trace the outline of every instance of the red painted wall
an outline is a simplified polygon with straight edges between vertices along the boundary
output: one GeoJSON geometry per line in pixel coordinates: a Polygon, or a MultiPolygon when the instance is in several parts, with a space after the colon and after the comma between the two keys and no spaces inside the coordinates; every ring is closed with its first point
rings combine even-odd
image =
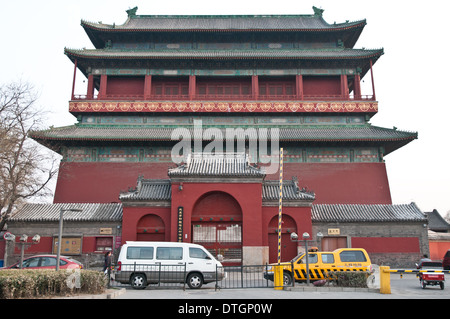
{"type": "Polygon", "coordinates": [[[109,76],[107,82],[107,95],[144,95],[144,87],[145,77],[119,77],[109,76]]]}
{"type": "Polygon", "coordinates": [[[122,243],[125,243],[127,241],[133,241],[137,240],[137,226],[141,218],[149,214],[152,214],[158,216],[162,219],[165,228],[164,233],[164,241],[170,241],[170,224],[171,220],[170,215],[171,211],[170,207],[157,207],[153,208],[145,207],[126,207],[126,205],[123,209],[122,234],[122,243]]]}
{"type": "Polygon", "coordinates": [[[364,248],[369,253],[420,253],[419,238],[415,237],[352,237],[352,247],[357,248],[364,248]]]}
{"type": "MultiPolygon", "coordinates": [[[[386,168],[384,163],[284,163],[283,178],[287,180],[294,176],[298,177],[300,187],[306,187],[316,193],[315,204],[335,204],[339,203],[346,204],[392,204],[386,168]]],[[[130,187],[135,188],[138,176],[143,174],[144,178],[163,179],[168,179],[167,173],[169,167],[175,166],[170,163],[115,163],[93,162],[80,163],[64,162],[60,168],[54,199],[54,203],[69,202],[98,202],[102,203],[117,202],[120,191],[125,191],[130,187]]],[[[278,174],[266,175],[266,180],[278,180],[278,174]]],[[[234,189],[245,189],[244,184],[234,185],[234,189]]]]}
{"type": "Polygon", "coordinates": [[[113,163],[91,162],[83,163],[63,162],[60,168],[54,198],[54,203],[100,203],[119,202],[118,198],[121,191],[126,191],[130,187],[135,188],[138,176],[142,175],[146,178],[164,179],[168,179],[167,173],[169,167],[174,167],[174,164],[168,163],[113,163]]]}
{"type": "Polygon", "coordinates": [[[444,257],[447,251],[450,250],[450,242],[448,241],[429,241],[430,258],[433,260],[443,260],[444,257]]]}
{"type": "MultiPolygon", "coordinates": [[[[316,196],[314,204],[392,204],[392,203],[385,163],[284,163],[283,180],[291,179],[293,175],[298,177],[300,187],[306,187],[310,190],[315,192],[316,196]]],[[[278,174],[266,175],[266,179],[276,180],[279,178],[278,174]]]]}
{"type": "Polygon", "coordinates": [[[341,95],[341,88],[340,77],[338,76],[333,77],[329,76],[303,76],[303,85],[304,95],[341,95]]]}

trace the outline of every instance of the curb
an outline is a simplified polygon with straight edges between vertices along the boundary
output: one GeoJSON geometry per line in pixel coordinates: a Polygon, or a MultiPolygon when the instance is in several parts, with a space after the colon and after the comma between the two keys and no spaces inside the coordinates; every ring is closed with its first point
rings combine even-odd
{"type": "Polygon", "coordinates": [[[363,292],[376,293],[380,293],[380,289],[378,288],[367,288],[345,287],[311,287],[305,286],[303,287],[285,287],[282,289],[286,291],[307,292],[363,292]]]}
{"type": "Polygon", "coordinates": [[[111,288],[112,289],[107,289],[104,293],[100,294],[81,294],[72,296],[62,297],[52,298],[55,299],[113,299],[126,292],[126,289],[124,288],[115,289],[111,288]]]}

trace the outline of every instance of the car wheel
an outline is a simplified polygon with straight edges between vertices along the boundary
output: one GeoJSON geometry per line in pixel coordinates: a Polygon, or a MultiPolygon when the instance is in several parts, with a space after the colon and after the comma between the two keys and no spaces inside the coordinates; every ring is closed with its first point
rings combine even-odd
{"type": "Polygon", "coordinates": [[[445,285],[444,282],[440,282],[440,286],[441,290],[444,290],[445,285]]]}
{"type": "Polygon", "coordinates": [[[147,283],[146,276],[143,274],[134,274],[131,278],[130,283],[133,289],[145,289],[146,285],[147,287],[147,283]]]}
{"type": "Polygon", "coordinates": [[[283,286],[291,286],[293,281],[292,280],[292,275],[289,273],[283,272],[283,286]]]}
{"type": "Polygon", "coordinates": [[[425,289],[426,288],[426,284],[425,280],[421,280],[420,282],[422,289],[425,289]]]}
{"type": "Polygon", "coordinates": [[[203,278],[201,274],[197,273],[191,273],[187,278],[187,283],[190,289],[200,289],[203,283],[203,278]]]}

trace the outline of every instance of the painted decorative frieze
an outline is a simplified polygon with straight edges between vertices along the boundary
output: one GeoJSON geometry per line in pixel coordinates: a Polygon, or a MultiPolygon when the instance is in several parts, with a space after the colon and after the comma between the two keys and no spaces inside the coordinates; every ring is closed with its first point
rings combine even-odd
{"type": "Polygon", "coordinates": [[[378,110],[378,102],[214,102],[210,101],[206,102],[166,102],[145,102],[141,101],[133,102],[114,102],[110,101],[106,102],[90,101],[71,101],[69,104],[69,111],[74,113],[87,112],[160,112],[164,113],[173,112],[251,112],[270,112],[274,113],[289,112],[343,113],[350,112],[361,113],[376,113],[378,110]]]}

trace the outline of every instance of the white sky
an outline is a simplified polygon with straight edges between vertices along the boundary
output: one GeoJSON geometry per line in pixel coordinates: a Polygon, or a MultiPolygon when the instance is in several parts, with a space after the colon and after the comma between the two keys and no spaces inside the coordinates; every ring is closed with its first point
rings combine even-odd
{"type": "MultiPolygon", "coordinates": [[[[324,8],[324,19],[330,23],[367,19],[367,24],[355,48],[384,48],[385,53],[374,66],[374,74],[376,95],[379,102],[379,113],[370,120],[373,125],[390,128],[394,126],[401,130],[419,132],[419,139],[385,157],[393,204],[415,203],[425,212],[436,208],[442,215],[450,210],[450,151],[448,145],[450,140],[449,119],[450,100],[448,94],[450,87],[448,76],[450,72],[449,54],[445,47],[450,29],[448,21],[450,2],[441,0],[417,1],[403,1],[319,0],[315,1],[283,0],[274,1],[234,0],[221,1],[201,0],[144,1],[134,0],[41,0],[2,1],[0,5],[0,83],[22,80],[32,83],[40,93],[39,105],[51,112],[47,125],[61,126],[74,124],[75,118],[67,111],[72,87],[73,65],[63,52],[64,47],[77,48],[92,48],[91,44],[80,24],[81,19],[98,22],[123,24],[127,17],[125,10],[138,5],[137,14],[193,15],[198,14],[313,14],[312,5],[324,8]]],[[[85,94],[82,74],[78,71],[76,93],[85,94]]],[[[371,94],[370,74],[366,74],[363,94],[371,94]]]]}

